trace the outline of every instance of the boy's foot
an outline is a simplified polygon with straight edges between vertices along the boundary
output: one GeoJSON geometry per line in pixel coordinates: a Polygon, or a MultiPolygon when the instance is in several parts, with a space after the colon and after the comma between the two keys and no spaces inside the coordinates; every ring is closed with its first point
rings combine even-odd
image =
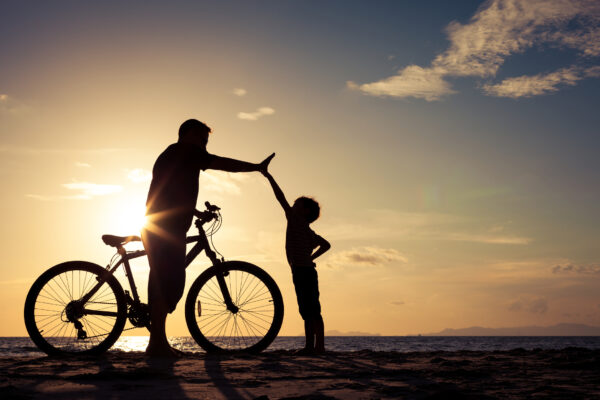
{"type": "Polygon", "coordinates": [[[305,348],[300,349],[295,351],[293,354],[294,355],[302,356],[303,355],[314,355],[315,353],[315,349],[305,347],[305,348]]]}

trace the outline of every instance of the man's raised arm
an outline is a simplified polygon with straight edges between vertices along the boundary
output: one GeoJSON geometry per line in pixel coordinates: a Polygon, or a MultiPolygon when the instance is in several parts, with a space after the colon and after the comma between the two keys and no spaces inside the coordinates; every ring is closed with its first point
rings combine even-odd
{"type": "Polygon", "coordinates": [[[279,202],[287,215],[291,208],[283,192],[277,183],[272,176],[268,171],[261,171],[265,177],[269,180],[273,190],[276,198],[279,202]]]}
{"type": "Polygon", "coordinates": [[[208,169],[212,169],[225,171],[230,172],[243,172],[262,171],[266,171],[267,168],[272,158],[275,156],[275,152],[268,157],[260,163],[257,164],[229,158],[214,155],[212,160],[208,166],[208,169]]]}

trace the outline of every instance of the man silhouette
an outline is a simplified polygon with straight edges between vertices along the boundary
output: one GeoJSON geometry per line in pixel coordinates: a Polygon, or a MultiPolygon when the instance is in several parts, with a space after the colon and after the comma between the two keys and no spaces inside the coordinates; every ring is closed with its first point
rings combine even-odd
{"type": "MultiPolygon", "coordinates": [[[[233,172],[265,171],[274,153],[258,164],[213,155],[207,152],[206,147],[211,128],[197,120],[191,119],[186,121],[180,126],[178,142],[171,145],[157,158],[153,168],[153,176],[146,203],[148,221],[142,232],[142,240],[147,253],[150,266],[148,289],[148,299],[151,319],[150,338],[146,353],[152,356],[177,356],[177,351],[170,346],[167,340],[165,328],[167,314],[173,312],[184,291],[185,277],[186,231],[190,228],[197,202],[200,170],[212,169],[233,172]]],[[[212,258],[215,254],[206,254],[212,258]]]]}

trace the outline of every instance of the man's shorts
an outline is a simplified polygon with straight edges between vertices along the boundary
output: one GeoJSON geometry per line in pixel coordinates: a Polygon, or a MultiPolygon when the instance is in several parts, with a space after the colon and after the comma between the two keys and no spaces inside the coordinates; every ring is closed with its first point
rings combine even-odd
{"type": "Polygon", "coordinates": [[[171,240],[167,240],[144,229],[142,233],[143,244],[147,252],[150,269],[148,288],[148,296],[150,306],[157,301],[162,302],[166,305],[170,314],[174,311],[177,304],[183,295],[185,284],[185,261],[186,251],[185,234],[174,235],[170,235],[171,240]]]}
{"type": "Polygon", "coordinates": [[[293,280],[299,308],[299,312],[304,320],[318,318],[321,314],[321,307],[319,299],[318,280],[318,275],[314,266],[292,266],[293,280]]]}

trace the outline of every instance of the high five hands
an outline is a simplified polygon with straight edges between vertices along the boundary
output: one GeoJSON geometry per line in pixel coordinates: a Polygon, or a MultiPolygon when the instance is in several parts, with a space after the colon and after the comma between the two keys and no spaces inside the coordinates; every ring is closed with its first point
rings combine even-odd
{"type": "Polygon", "coordinates": [[[272,153],[271,155],[266,158],[259,164],[258,169],[263,175],[267,175],[268,173],[268,167],[272,159],[274,158],[275,154],[276,153],[272,153]]]}

